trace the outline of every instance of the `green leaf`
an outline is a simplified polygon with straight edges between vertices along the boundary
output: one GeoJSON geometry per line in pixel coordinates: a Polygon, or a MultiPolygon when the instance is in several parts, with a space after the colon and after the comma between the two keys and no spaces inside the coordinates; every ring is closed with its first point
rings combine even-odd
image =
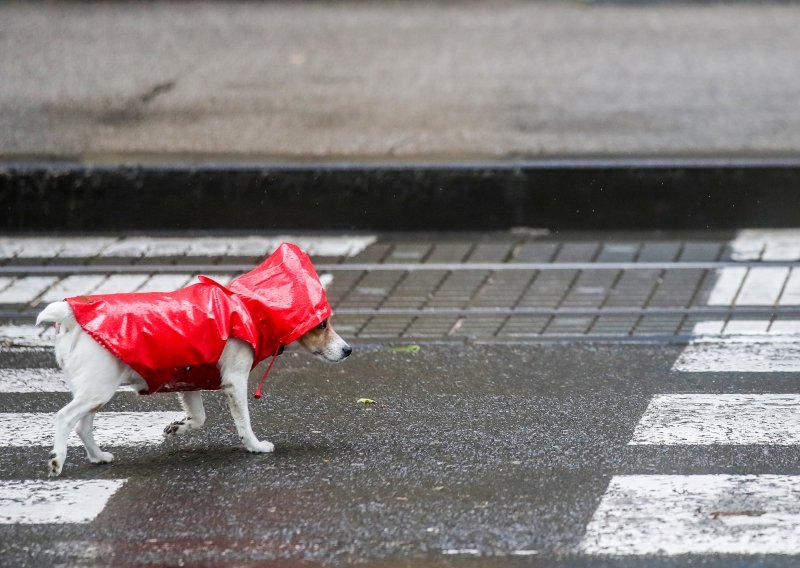
{"type": "Polygon", "coordinates": [[[357,403],[368,405],[372,404],[376,404],[376,401],[373,400],[368,398],[361,398],[357,400],[357,403]]]}
{"type": "Polygon", "coordinates": [[[409,344],[411,345],[397,346],[391,346],[387,347],[388,350],[395,353],[416,353],[420,350],[420,346],[416,344],[409,344]]]}

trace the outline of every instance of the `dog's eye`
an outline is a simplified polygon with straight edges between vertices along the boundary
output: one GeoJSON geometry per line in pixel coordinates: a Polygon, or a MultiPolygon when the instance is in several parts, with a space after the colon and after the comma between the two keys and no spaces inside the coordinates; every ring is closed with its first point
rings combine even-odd
{"type": "Polygon", "coordinates": [[[327,328],[328,324],[327,320],[322,321],[317,327],[317,329],[323,330],[327,328]]]}

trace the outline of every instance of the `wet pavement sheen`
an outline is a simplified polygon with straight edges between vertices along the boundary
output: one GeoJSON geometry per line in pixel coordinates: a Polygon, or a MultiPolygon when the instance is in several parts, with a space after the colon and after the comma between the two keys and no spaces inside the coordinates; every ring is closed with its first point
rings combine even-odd
{"type": "MultiPolygon", "coordinates": [[[[0,524],[0,566],[117,565],[309,566],[363,564],[381,566],[641,566],[657,560],[648,555],[587,554],[582,539],[613,478],[634,475],[765,474],[800,475],[800,458],[792,445],[628,445],[639,422],[655,394],[789,394],[797,391],[796,372],[677,372],[673,367],[697,321],[722,318],[722,326],[794,321],[791,302],[736,306],[735,297],[718,311],[692,313],[692,307],[705,309],[730,263],[767,262],[763,245],[756,259],[739,257],[724,234],[708,240],[684,235],[607,238],[491,235],[426,242],[428,237],[381,237],[358,256],[316,258],[334,278],[330,298],[340,312],[348,308],[374,311],[339,315],[339,329],[357,348],[347,362],[331,366],[293,348],[278,360],[261,401],[250,401],[254,432],[277,446],[273,455],[250,455],[239,446],[233,423],[219,392],[206,393],[207,427],[194,434],[154,445],[110,447],[117,459],[112,465],[91,466],[80,447],[70,447],[62,480],[127,480],[93,521],[83,524],[0,524]],[[611,263],[664,262],[661,268],[503,269],[514,262],[556,263],[562,253],[564,262],[611,263]],[[496,263],[489,268],[370,269],[386,263],[496,263]],[[668,323],[654,328],[649,342],[630,341],[654,314],[668,323]],[[547,334],[547,329],[587,317],[592,320],[578,332],[547,334]],[[517,311],[526,297],[550,311],[534,314],[517,311]],[[709,266],[694,269],[679,268],[683,253],[709,266]],[[380,310],[427,308],[431,313],[386,314],[380,310]],[[634,327],[610,323],[621,317],[635,318],[634,327]],[[631,309],[629,315],[602,311],[616,306],[631,309]],[[541,326],[525,326],[525,318],[541,318],[541,326]],[[665,313],[647,313],[660,299],[665,313]],[[690,273],[690,283],[668,284],[690,273]],[[558,313],[568,306],[588,312],[558,313]],[[461,324],[432,325],[438,318],[461,324]],[[501,330],[520,330],[513,338],[501,330]]],[[[4,448],[0,455],[0,480],[46,480],[47,446],[4,448]]],[[[753,564],[793,565],[794,556],[705,554],[657,557],[661,566],[753,564]]],[[[0,393],[0,413],[55,412],[70,399],[67,392],[0,393]]],[[[140,396],[120,391],[105,412],[181,411],[175,395],[140,396]]],[[[51,351],[11,344],[0,351],[0,367],[7,369],[51,368],[56,365],[51,351]]],[[[36,305],[7,306],[5,322],[23,323],[36,305]]],[[[785,293],[795,261],[786,261],[785,293]]],[[[746,277],[740,278],[736,294],[748,289],[746,277]]],[[[180,266],[172,259],[147,266],[180,266]]],[[[251,389],[261,369],[251,376],[251,389]]]]}

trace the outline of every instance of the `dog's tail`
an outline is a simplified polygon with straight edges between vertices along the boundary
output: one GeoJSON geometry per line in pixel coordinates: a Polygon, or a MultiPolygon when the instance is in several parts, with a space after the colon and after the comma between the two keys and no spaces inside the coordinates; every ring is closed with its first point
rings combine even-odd
{"type": "Polygon", "coordinates": [[[64,323],[75,317],[68,303],[64,301],[58,301],[50,304],[37,316],[36,325],[40,325],[44,323],[64,323]]]}

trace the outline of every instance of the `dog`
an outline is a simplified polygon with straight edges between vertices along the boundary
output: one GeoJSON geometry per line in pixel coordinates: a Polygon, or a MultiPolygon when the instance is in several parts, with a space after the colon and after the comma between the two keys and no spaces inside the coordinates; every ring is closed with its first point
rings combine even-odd
{"type": "MultiPolygon", "coordinates": [[[[84,305],[75,298],[49,304],[38,316],[35,324],[53,323],[56,329],[55,346],[56,361],[65,374],[74,399],[57,413],[53,447],[47,467],[50,477],[61,475],[66,457],[68,435],[75,428],[92,464],[105,464],[114,461],[113,454],[100,450],[92,434],[94,416],[113,396],[121,385],[130,385],[142,394],[151,393],[154,382],[113,353],[109,345],[98,342],[97,335],[88,324],[79,322],[75,312],[84,305]]],[[[224,391],[240,440],[248,451],[254,453],[269,453],[275,449],[272,443],[258,439],[252,431],[247,400],[248,377],[252,368],[263,356],[256,360],[258,350],[251,341],[231,336],[225,339],[221,353],[213,366],[218,382],[214,387],[224,391]]],[[[322,292],[322,300],[328,312],[316,312],[327,317],[297,337],[296,341],[312,354],[330,362],[340,362],[351,354],[353,348],[335,332],[330,321],[330,310],[322,292]]],[[[180,435],[203,427],[206,417],[200,390],[186,390],[176,387],[186,417],[166,426],[165,437],[180,435]]],[[[213,294],[230,294],[230,290],[206,278],[213,294]]],[[[294,249],[284,248],[291,260],[294,249]]],[[[311,272],[322,290],[322,285],[311,267],[311,272]]],[[[96,296],[99,304],[109,296],[96,296]]],[[[92,297],[80,297],[86,302],[93,302],[92,297]]],[[[165,317],[179,319],[167,311],[165,317]]],[[[146,294],[130,294],[138,299],[146,294]]],[[[256,273],[257,269],[240,278],[256,273]]],[[[261,267],[270,263],[268,258],[261,267]]],[[[181,290],[190,291],[191,286],[181,290]]]]}

